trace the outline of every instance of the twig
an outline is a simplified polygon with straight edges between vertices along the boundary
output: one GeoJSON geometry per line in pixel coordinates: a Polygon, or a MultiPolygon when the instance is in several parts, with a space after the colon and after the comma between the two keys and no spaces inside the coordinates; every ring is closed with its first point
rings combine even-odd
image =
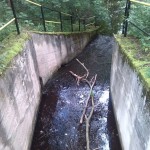
{"type": "Polygon", "coordinates": [[[85,78],[86,75],[80,76],[76,74],[71,71],[69,71],[76,79],[78,87],[80,83],[80,81],[84,78],[85,78]]]}
{"type": "Polygon", "coordinates": [[[87,150],[90,150],[90,144],[89,131],[90,121],[94,111],[94,106],[95,108],[94,103],[93,88],[95,84],[97,76],[97,73],[96,75],[92,77],[90,81],[88,81],[89,72],[88,70],[83,63],[82,63],[77,59],[76,59],[81,66],[86,70],[86,74],[85,74],[82,76],[80,76],[76,74],[71,71],[68,71],[76,78],[77,84],[78,86],[81,80],[82,81],[86,83],[87,83],[90,88],[89,94],[87,99],[86,102],[85,107],[81,116],[80,120],[80,124],[84,123],[83,122],[83,119],[85,115],[86,123],[86,144],[87,150]],[[89,115],[87,118],[86,112],[88,105],[88,103],[90,99],[91,97],[92,107],[89,115]]]}
{"type": "Polygon", "coordinates": [[[83,62],[82,64],[78,59],[76,59],[79,64],[86,70],[86,74],[85,74],[82,76],[80,76],[76,74],[71,71],[68,71],[76,78],[77,84],[79,87],[80,81],[85,81],[89,75],[89,71],[88,70],[85,66],[83,62]]]}
{"type": "Polygon", "coordinates": [[[98,150],[100,147],[96,148],[92,150],[98,150]]]}
{"type": "Polygon", "coordinates": [[[91,98],[92,102],[92,108],[89,116],[87,118],[87,115],[85,115],[86,123],[86,144],[87,150],[90,150],[90,142],[89,133],[90,121],[94,111],[94,98],[92,94],[91,98]]]}
{"type": "Polygon", "coordinates": [[[89,81],[88,83],[86,79],[86,83],[90,86],[90,91],[88,97],[86,101],[86,104],[80,119],[80,124],[84,123],[83,122],[83,119],[85,115],[88,104],[90,97],[91,97],[93,88],[96,81],[97,75],[97,73],[94,78],[94,80],[92,84],[93,85],[89,84],[89,81]]]}
{"type": "Polygon", "coordinates": [[[86,70],[86,79],[89,75],[89,72],[87,68],[85,67],[84,63],[82,63],[77,59],[76,59],[81,66],[86,70]]]}

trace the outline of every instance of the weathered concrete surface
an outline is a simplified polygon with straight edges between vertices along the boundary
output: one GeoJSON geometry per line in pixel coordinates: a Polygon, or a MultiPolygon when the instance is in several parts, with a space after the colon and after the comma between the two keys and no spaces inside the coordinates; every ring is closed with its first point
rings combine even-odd
{"type": "Polygon", "coordinates": [[[31,139],[31,135],[33,131],[35,120],[35,116],[38,106],[40,98],[40,88],[36,58],[32,41],[28,41],[25,46],[23,52],[16,57],[12,62],[12,64],[9,69],[7,69],[4,75],[0,77],[0,149],[3,150],[24,150],[29,148],[30,143],[31,139]]]}
{"type": "Polygon", "coordinates": [[[0,76],[0,150],[25,150],[30,149],[31,141],[35,124],[37,113],[38,108],[40,101],[40,92],[41,90],[39,78],[41,76],[45,84],[47,80],[62,64],[67,62],[77,55],[80,51],[81,52],[85,45],[89,42],[91,33],[81,35],[75,36],[64,36],[44,35],[34,34],[30,40],[26,42],[22,52],[15,57],[10,66],[6,71],[3,76],[0,76]]]}
{"type": "Polygon", "coordinates": [[[137,74],[132,68],[121,52],[120,52],[118,44],[116,43],[114,47],[114,52],[112,61],[111,80],[111,93],[113,101],[114,111],[116,116],[116,120],[118,124],[118,129],[120,133],[120,137],[122,144],[123,149],[126,150],[150,150],[150,101],[149,101],[147,96],[144,91],[145,91],[144,87],[137,74]]]}
{"type": "MultiPolygon", "coordinates": [[[[80,117],[85,106],[86,101],[89,93],[89,88],[86,83],[82,83],[78,86],[76,83],[75,79],[69,72],[70,70],[77,74],[83,75],[85,71],[81,65],[74,59],[66,65],[59,69],[57,73],[49,80],[45,86],[42,91],[42,97],[40,106],[33,140],[31,150],[86,150],[86,134],[85,119],[83,125],[79,124],[80,117]]],[[[111,101],[109,98],[109,88],[110,74],[111,62],[112,46],[114,42],[113,37],[103,36],[99,36],[91,42],[77,58],[82,61],[89,70],[90,74],[88,79],[90,79],[93,75],[97,74],[97,80],[93,90],[94,100],[95,105],[94,112],[90,124],[90,146],[91,150],[97,149],[98,150],[121,150],[113,114],[112,110],[111,101]]],[[[91,111],[91,106],[88,110],[87,114],[91,111]]]]}
{"type": "Polygon", "coordinates": [[[35,46],[36,52],[40,76],[41,76],[44,84],[46,83],[49,78],[57,69],[61,67],[61,65],[68,62],[80,53],[90,40],[93,35],[92,33],[84,33],[82,34],[61,35],[53,35],[37,34],[33,34],[34,48],[35,46]]]}

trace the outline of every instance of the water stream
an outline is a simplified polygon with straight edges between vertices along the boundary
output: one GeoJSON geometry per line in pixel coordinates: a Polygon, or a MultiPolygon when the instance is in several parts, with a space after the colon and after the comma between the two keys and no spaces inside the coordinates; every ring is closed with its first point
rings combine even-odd
{"type": "MultiPolygon", "coordinates": [[[[35,130],[32,145],[31,150],[86,150],[86,129],[85,122],[81,125],[79,124],[80,118],[82,114],[89,91],[89,87],[85,83],[81,83],[78,87],[75,79],[68,71],[72,71],[77,74],[81,75],[85,73],[85,71],[75,59],[66,65],[61,67],[56,74],[54,74],[53,78],[48,81],[42,92],[42,98],[35,130]]],[[[90,73],[90,77],[96,74],[98,75],[96,83],[94,87],[94,97],[95,107],[90,126],[90,144],[91,150],[121,150],[121,148],[118,135],[111,103],[111,99],[109,96],[110,72],[111,68],[111,58],[114,41],[112,37],[104,36],[99,36],[94,40],[93,40],[77,58],[86,65],[90,73]]]]}

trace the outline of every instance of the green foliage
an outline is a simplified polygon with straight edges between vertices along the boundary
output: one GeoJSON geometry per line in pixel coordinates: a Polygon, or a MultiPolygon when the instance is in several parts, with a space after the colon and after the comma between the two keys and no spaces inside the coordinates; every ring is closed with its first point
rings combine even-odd
{"type": "Polygon", "coordinates": [[[140,38],[141,43],[142,47],[142,48],[146,53],[150,53],[150,37],[146,37],[144,36],[140,38]]]}
{"type": "Polygon", "coordinates": [[[146,67],[148,68],[145,68],[145,76],[148,78],[150,78],[150,67],[146,67]]]}
{"type": "Polygon", "coordinates": [[[13,17],[10,7],[8,6],[8,2],[7,4],[5,0],[1,0],[0,3],[0,26],[1,26],[11,19],[13,18],[13,17]]]}
{"type": "MultiPolygon", "coordinates": [[[[135,3],[132,3],[131,7],[129,20],[135,24],[140,28],[144,30],[146,32],[150,34],[150,7],[148,6],[143,5],[135,3]]],[[[129,30],[128,34],[129,34],[140,39],[143,51],[147,52],[147,53],[149,52],[150,54],[150,35],[149,37],[142,32],[141,31],[130,24],[129,25],[129,30]]],[[[144,0],[144,2],[148,2],[149,3],[150,1],[148,0],[144,0]]]]}
{"type": "Polygon", "coordinates": [[[103,26],[106,25],[107,29],[108,30],[110,31],[110,29],[112,33],[117,33],[120,29],[121,24],[123,19],[122,20],[124,12],[123,6],[125,3],[125,1],[119,0],[95,0],[94,3],[95,5],[93,6],[97,9],[95,9],[96,12],[95,13],[97,16],[98,21],[102,27],[103,26]]]}
{"type": "MultiPolygon", "coordinates": [[[[74,24],[78,24],[78,18],[86,18],[94,15],[95,16],[97,17],[97,26],[101,26],[103,28],[105,24],[106,25],[107,25],[103,31],[107,31],[108,30],[116,33],[120,27],[120,19],[123,13],[120,13],[121,4],[122,0],[83,0],[85,1],[77,0],[33,0],[33,1],[43,5],[54,10],[65,12],[73,15],[73,22],[74,24]]],[[[41,16],[41,11],[40,7],[34,5],[27,2],[23,0],[12,0],[14,1],[15,9],[17,13],[17,17],[19,17],[19,26],[21,26],[21,29],[28,30],[36,30],[43,31],[41,16]]],[[[2,0],[0,3],[1,3],[0,8],[0,14],[4,14],[1,19],[0,22],[1,22],[0,26],[1,26],[6,23],[6,17],[8,21],[9,19],[13,17],[9,1],[7,0],[2,0]]],[[[52,11],[49,10],[44,8],[45,19],[48,20],[60,22],[59,13],[52,11]]],[[[70,31],[71,27],[70,22],[70,17],[68,16],[62,15],[62,19],[65,20],[67,19],[69,21],[63,21],[63,27],[64,31],[70,31]]],[[[58,24],[54,24],[46,23],[46,24],[48,31],[54,31],[52,32],[60,31],[60,27],[58,24]]],[[[74,25],[74,27],[75,31],[76,31],[80,28],[74,25]]],[[[84,30],[84,28],[81,24],[81,30],[84,30]]],[[[88,20],[86,20],[86,24],[89,24],[88,20]]],[[[94,18],[93,20],[89,20],[94,23],[94,18]]],[[[7,29],[8,33],[11,31],[7,29]]]]}
{"type": "MultiPolygon", "coordinates": [[[[101,33],[109,34],[116,33],[121,30],[121,25],[123,21],[124,13],[124,9],[126,1],[124,0],[82,0],[84,1],[78,0],[33,0],[33,1],[43,5],[51,9],[68,13],[74,15],[73,19],[74,29],[76,32],[79,29],[77,25],[78,23],[78,18],[86,18],[92,16],[96,16],[96,25],[101,27],[101,33]]],[[[17,17],[19,17],[19,25],[21,29],[26,30],[33,30],[44,31],[41,18],[41,11],[40,7],[34,5],[27,2],[23,0],[14,0],[14,3],[17,14],[17,17]]],[[[150,33],[150,16],[149,18],[150,11],[150,7],[132,3],[131,7],[130,20],[137,24],[141,28],[150,33]]],[[[0,20],[0,27],[13,17],[9,2],[8,0],[2,0],[0,3],[0,14],[2,14],[0,20]]],[[[148,44],[149,39],[141,33],[140,35],[138,30],[134,27],[129,26],[129,34],[133,35],[140,38],[143,46],[144,51],[149,51],[149,42],[148,44]]],[[[60,20],[59,13],[49,10],[44,8],[45,20],[49,20],[59,22],[60,20]]],[[[70,16],[62,15],[63,23],[63,28],[65,32],[71,31],[70,16]]],[[[60,24],[46,23],[46,27],[48,32],[60,32],[60,24]]],[[[13,23],[13,28],[8,28],[2,33],[0,33],[1,37],[0,40],[3,39],[4,35],[9,33],[14,30],[15,26],[13,23]]],[[[81,30],[84,30],[83,23],[81,20],[81,30]]],[[[95,19],[89,21],[93,23],[95,19]]],[[[86,19],[86,24],[90,23],[86,19]]],[[[145,0],[146,3],[150,0],[145,0]]]]}
{"type": "MultiPolygon", "coordinates": [[[[6,2],[4,1],[6,0],[2,0],[1,2],[0,0],[0,28],[2,26],[12,19],[13,19],[13,16],[10,8],[6,2]]],[[[11,25],[2,31],[0,31],[0,41],[1,41],[12,32],[14,31],[15,27],[14,25],[11,25]]]]}
{"type": "Polygon", "coordinates": [[[1,31],[0,32],[0,44],[1,42],[4,38],[5,38],[11,33],[15,31],[16,31],[15,25],[12,23],[12,24],[8,26],[4,29],[1,31]]]}
{"type": "MultiPolygon", "coordinates": [[[[96,16],[96,25],[100,27],[100,33],[105,34],[109,34],[116,33],[121,30],[121,25],[123,21],[124,15],[124,9],[126,1],[124,0],[66,0],[33,0],[33,1],[41,4],[51,9],[71,14],[73,15],[73,28],[75,32],[79,30],[78,23],[79,25],[78,18],[87,18],[91,16],[96,16]]],[[[14,2],[15,8],[17,15],[19,23],[20,30],[44,31],[42,20],[41,11],[40,7],[34,5],[29,3],[24,0],[13,0],[14,2]]],[[[149,18],[150,11],[150,7],[142,5],[136,3],[132,3],[130,13],[130,20],[139,27],[148,33],[150,33],[150,16],[149,18]]],[[[141,43],[142,47],[139,48],[143,50],[143,53],[150,57],[150,37],[145,36],[141,31],[129,24],[128,34],[138,38],[141,43]]],[[[10,5],[9,0],[0,0],[0,27],[6,23],[13,18],[12,11],[10,5]]],[[[59,13],[44,8],[45,20],[60,22],[59,13]]],[[[15,25],[13,21],[13,23],[0,32],[0,42],[10,33],[16,31],[15,25]]],[[[62,15],[63,23],[63,31],[70,32],[71,28],[70,16],[62,15]]],[[[46,28],[48,32],[60,32],[60,24],[46,23],[46,28]]],[[[81,31],[84,31],[83,21],[81,19],[81,31]]],[[[86,24],[90,23],[95,21],[91,19],[92,20],[86,20],[86,24]]],[[[149,0],[144,0],[145,2],[149,2],[149,0]]],[[[93,28],[92,24],[89,28],[93,28]]]]}

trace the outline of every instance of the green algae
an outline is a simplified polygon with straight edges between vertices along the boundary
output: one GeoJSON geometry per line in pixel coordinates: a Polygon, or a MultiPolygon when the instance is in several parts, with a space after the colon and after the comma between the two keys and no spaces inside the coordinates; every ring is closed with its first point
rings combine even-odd
{"type": "MultiPolygon", "coordinates": [[[[19,35],[18,35],[15,33],[13,33],[11,34],[0,43],[0,76],[2,75],[7,68],[9,68],[10,63],[16,55],[20,53],[23,49],[23,47],[26,41],[31,37],[27,32],[25,34],[24,32],[19,35]]],[[[89,33],[93,34],[98,31],[99,28],[97,26],[96,28],[80,32],[40,32],[32,31],[29,33],[35,33],[47,35],[66,35],[64,36],[79,35],[85,33],[89,33]]]]}
{"type": "Polygon", "coordinates": [[[99,27],[95,27],[97,28],[86,30],[87,31],[82,31],[68,32],[44,32],[34,31],[30,31],[33,33],[43,34],[48,35],[67,35],[65,36],[71,35],[78,34],[91,33],[99,30],[99,27]]]}
{"type": "Polygon", "coordinates": [[[123,55],[124,58],[128,63],[134,71],[136,71],[140,79],[143,84],[144,88],[146,91],[143,93],[147,93],[149,97],[150,95],[150,58],[150,54],[145,52],[140,44],[139,40],[134,38],[135,37],[124,37],[120,35],[114,35],[115,38],[119,45],[119,50],[123,55]]]}
{"type": "Polygon", "coordinates": [[[11,34],[0,43],[0,76],[2,75],[7,68],[9,68],[10,63],[16,55],[20,53],[22,50],[24,45],[27,40],[28,38],[29,40],[29,34],[27,33],[22,33],[19,35],[15,34],[17,33],[13,33],[11,34]]]}

